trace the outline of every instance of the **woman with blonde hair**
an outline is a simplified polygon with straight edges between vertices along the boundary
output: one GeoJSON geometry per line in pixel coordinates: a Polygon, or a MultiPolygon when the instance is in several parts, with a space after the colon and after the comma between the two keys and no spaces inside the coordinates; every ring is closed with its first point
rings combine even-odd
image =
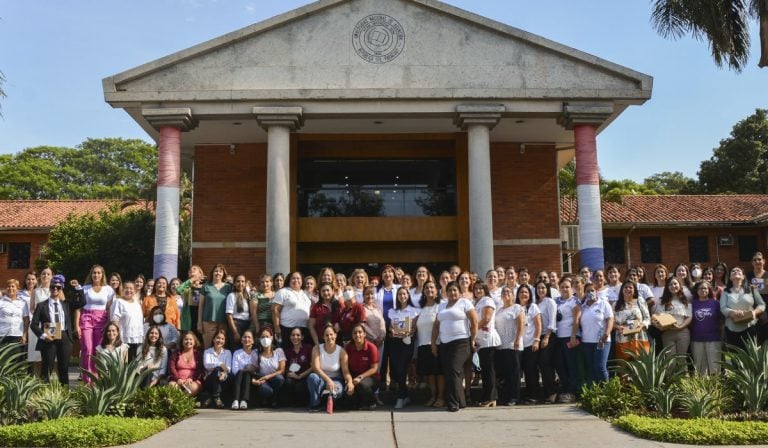
{"type": "MultiPolygon", "coordinates": [[[[82,368],[95,374],[95,364],[93,358],[96,352],[96,347],[100,345],[104,329],[109,321],[109,311],[116,292],[108,285],[104,268],[99,265],[93,265],[87,277],[85,286],[81,286],[76,279],[69,282],[75,290],[78,300],[83,306],[74,311],[74,328],[75,334],[80,340],[80,363],[82,368]]],[[[90,384],[90,377],[84,375],[84,381],[90,384]]]]}

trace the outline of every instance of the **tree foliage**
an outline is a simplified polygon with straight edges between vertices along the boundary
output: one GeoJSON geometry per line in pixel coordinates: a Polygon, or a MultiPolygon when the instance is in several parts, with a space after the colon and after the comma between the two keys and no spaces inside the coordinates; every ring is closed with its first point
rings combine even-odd
{"type": "Polygon", "coordinates": [[[665,171],[665,172],[655,174],[649,177],[645,178],[643,183],[644,187],[655,192],[657,194],[667,195],[674,194],[696,194],[699,188],[696,180],[685,176],[683,173],[678,171],[672,172],[665,171]]]}
{"type": "Polygon", "coordinates": [[[768,1],[764,0],[654,0],[651,17],[654,27],[663,37],[677,39],[689,34],[696,39],[708,41],[715,64],[720,67],[726,64],[732,69],[740,73],[749,59],[750,43],[750,26],[752,20],[757,21],[760,28],[760,37],[761,57],[758,63],[759,68],[768,66],[768,1]]]}
{"type": "Polygon", "coordinates": [[[154,215],[150,210],[138,209],[121,210],[118,203],[110,208],[101,212],[97,215],[89,214],[79,216],[71,215],[51,230],[45,253],[47,263],[57,272],[63,273],[67,278],[76,278],[83,282],[93,264],[102,264],[107,272],[118,272],[125,278],[134,278],[138,273],[151,274],[153,261],[154,239],[154,215]]]}
{"type": "Polygon", "coordinates": [[[75,148],[44,146],[29,148],[17,154],[0,156],[0,177],[4,180],[0,186],[0,199],[154,199],[157,168],[157,152],[154,146],[137,139],[104,138],[87,140],[75,148]]]}
{"type": "Polygon", "coordinates": [[[702,162],[700,166],[699,177],[699,182],[703,191],[710,194],[719,193],[745,193],[764,194],[768,193],[768,109],[757,109],[755,113],[737,123],[733,128],[729,137],[720,141],[719,147],[715,148],[711,158],[702,162]]]}

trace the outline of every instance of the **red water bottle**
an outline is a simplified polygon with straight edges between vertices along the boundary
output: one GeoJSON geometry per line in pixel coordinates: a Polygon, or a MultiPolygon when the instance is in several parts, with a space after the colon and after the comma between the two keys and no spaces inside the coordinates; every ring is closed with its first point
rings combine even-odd
{"type": "Polygon", "coordinates": [[[333,398],[333,393],[329,394],[327,401],[326,410],[328,414],[333,414],[334,407],[333,398]]]}

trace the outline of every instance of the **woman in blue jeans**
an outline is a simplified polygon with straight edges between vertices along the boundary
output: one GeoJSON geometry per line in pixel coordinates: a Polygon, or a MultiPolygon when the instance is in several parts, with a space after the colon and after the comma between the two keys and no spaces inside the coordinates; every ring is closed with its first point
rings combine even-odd
{"type": "Polygon", "coordinates": [[[582,338],[581,348],[585,356],[587,365],[591,372],[590,379],[592,383],[607,381],[608,377],[607,363],[610,351],[610,335],[613,328],[614,316],[612,308],[607,300],[599,300],[592,284],[586,284],[585,289],[585,302],[582,308],[582,313],[580,322],[582,338]]]}
{"type": "Polygon", "coordinates": [[[286,357],[282,348],[275,348],[274,334],[271,327],[263,327],[259,333],[259,343],[260,347],[258,377],[251,382],[256,386],[258,394],[266,403],[274,408],[278,406],[280,390],[285,382],[286,361],[286,357]]]}
{"type": "Polygon", "coordinates": [[[312,372],[308,378],[308,385],[310,400],[309,412],[317,412],[319,409],[321,397],[326,394],[332,399],[339,399],[346,388],[349,395],[354,391],[353,381],[349,372],[347,355],[343,348],[336,344],[337,334],[333,326],[329,324],[323,329],[323,337],[324,343],[314,347],[312,354],[312,372]]]}

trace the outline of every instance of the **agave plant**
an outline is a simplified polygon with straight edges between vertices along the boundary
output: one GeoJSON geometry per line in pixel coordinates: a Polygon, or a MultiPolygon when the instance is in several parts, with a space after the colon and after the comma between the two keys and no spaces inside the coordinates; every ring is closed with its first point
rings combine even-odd
{"type": "MultiPolygon", "coordinates": [[[[125,363],[118,357],[105,353],[96,357],[95,364],[96,374],[83,369],[83,374],[92,380],[91,388],[102,390],[107,395],[110,403],[103,413],[118,415],[123,415],[129,403],[147,377],[153,373],[154,369],[140,369],[140,359],[138,358],[129,363],[125,363]]],[[[88,414],[92,416],[101,414],[88,414]]],[[[90,399],[95,399],[92,394],[90,399]]]]}
{"type": "Polygon", "coordinates": [[[56,381],[48,384],[35,392],[31,397],[29,401],[29,405],[38,417],[47,420],[51,420],[76,415],[78,410],[78,403],[73,396],[68,388],[64,387],[60,382],[56,381]]]}
{"type": "Polygon", "coordinates": [[[92,384],[91,386],[82,386],[76,389],[73,394],[80,410],[82,414],[87,416],[106,415],[113,406],[115,398],[114,388],[110,387],[105,389],[92,384]]]}
{"type": "Polygon", "coordinates": [[[745,348],[727,345],[728,354],[723,365],[728,379],[738,393],[740,397],[745,410],[750,413],[756,413],[765,409],[768,404],[768,344],[760,346],[754,338],[750,338],[745,341],[745,348]]]}
{"type": "Polygon", "coordinates": [[[630,360],[618,359],[616,364],[619,374],[626,376],[631,384],[635,386],[642,392],[646,406],[655,408],[666,405],[658,403],[658,398],[664,398],[665,402],[671,401],[671,397],[661,397],[664,392],[672,389],[671,385],[681,377],[685,371],[684,354],[672,354],[669,347],[664,348],[657,356],[652,346],[649,350],[642,348],[635,353],[630,360]]]}
{"type": "Polygon", "coordinates": [[[651,405],[661,417],[669,417],[678,402],[681,398],[680,392],[674,387],[663,387],[652,389],[646,396],[652,401],[651,405]]]}
{"type": "Polygon", "coordinates": [[[27,422],[29,416],[29,411],[27,405],[28,400],[38,389],[42,387],[40,380],[34,377],[17,375],[13,376],[0,378],[0,389],[2,389],[2,394],[0,397],[0,420],[4,425],[27,422]]]}
{"type": "Polygon", "coordinates": [[[681,394],[679,402],[690,418],[707,418],[719,416],[731,403],[731,396],[721,377],[714,375],[703,376],[699,375],[695,375],[691,377],[686,377],[681,380],[678,385],[681,394]]]}
{"type": "Polygon", "coordinates": [[[28,366],[28,362],[26,360],[26,351],[22,350],[23,345],[16,343],[9,343],[11,344],[0,345],[0,378],[4,378],[26,374],[28,366]]]}

